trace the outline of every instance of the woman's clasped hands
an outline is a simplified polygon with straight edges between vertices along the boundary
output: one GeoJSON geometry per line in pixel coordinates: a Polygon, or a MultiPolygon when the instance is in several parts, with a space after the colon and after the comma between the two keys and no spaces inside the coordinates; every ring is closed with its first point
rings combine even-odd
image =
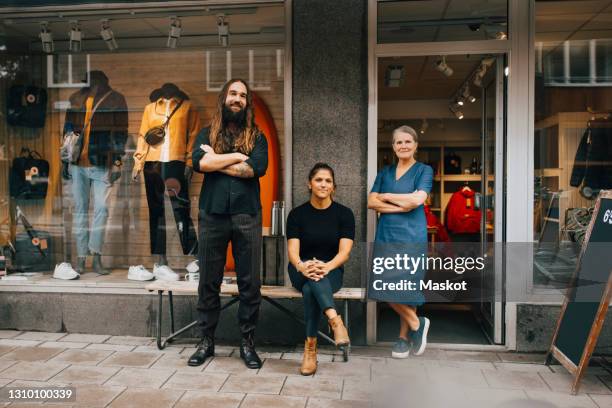
{"type": "Polygon", "coordinates": [[[311,260],[300,262],[297,266],[297,270],[301,273],[306,277],[314,281],[318,281],[327,275],[331,270],[328,264],[320,260],[314,258],[311,260]]]}

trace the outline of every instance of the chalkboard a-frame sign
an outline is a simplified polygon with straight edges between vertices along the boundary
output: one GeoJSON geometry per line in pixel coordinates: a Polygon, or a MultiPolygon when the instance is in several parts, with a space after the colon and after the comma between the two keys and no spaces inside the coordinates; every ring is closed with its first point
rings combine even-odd
{"type": "Polygon", "coordinates": [[[570,282],[547,356],[545,364],[550,364],[553,357],[563,365],[574,377],[571,393],[576,394],[600,334],[612,295],[612,190],[602,190],[598,196],[593,215],[588,227],[578,260],[578,264],[570,282]]]}

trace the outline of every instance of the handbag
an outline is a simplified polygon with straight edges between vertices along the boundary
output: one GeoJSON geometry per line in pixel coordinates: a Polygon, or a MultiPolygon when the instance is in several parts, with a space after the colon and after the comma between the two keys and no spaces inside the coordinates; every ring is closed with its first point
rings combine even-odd
{"type": "Polygon", "coordinates": [[[43,128],[45,124],[47,104],[47,93],[45,89],[35,86],[14,85],[9,88],[7,99],[6,108],[7,115],[6,116],[7,123],[12,126],[16,126],[32,128],[43,128]]]}
{"type": "Polygon", "coordinates": [[[155,146],[163,142],[165,135],[165,127],[169,124],[170,120],[177,110],[179,109],[183,102],[182,99],[173,110],[166,120],[163,125],[153,127],[148,130],[144,136],[145,142],[150,146],[155,146]]]}
{"type": "Polygon", "coordinates": [[[100,99],[93,108],[88,122],[84,126],[82,132],[76,132],[72,129],[71,129],[65,133],[62,140],[62,144],[60,148],[60,153],[61,161],[72,164],[76,164],[82,152],[84,140],[85,129],[90,126],[95,112],[100,105],[113,90],[110,90],[100,98],[100,99]]]}
{"type": "Polygon", "coordinates": [[[39,152],[26,148],[22,148],[20,156],[13,159],[10,176],[10,193],[12,197],[20,199],[43,199],[46,197],[49,180],[49,162],[43,159],[39,152]]]}

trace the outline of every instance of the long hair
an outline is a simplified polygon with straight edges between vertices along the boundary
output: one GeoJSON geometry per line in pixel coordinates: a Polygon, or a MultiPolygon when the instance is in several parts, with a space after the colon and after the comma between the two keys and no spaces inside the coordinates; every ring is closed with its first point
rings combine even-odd
{"type": "Polygon", "coordinates": [[[228,81],[223,87],[218,97],[216,109],[211,122],[209,138],[210,137],[211,146],[216,153],[227,153],[232,146],[225,146],[225,142],[222,136],[223,132],[227,130],[223,128],[223,110],[227,97],[228,91],[231,85],[236,82],[241,82],[247,89],[247,100],[245,120],[245,127],[241,131],[240,135],[236,139],[233,148],[237,151],[244,154],[250,154],[254,147],[256,138],[259,132],[255,122],[255,115],[253,107],[253,100],[251,90],[245,81],[241,79],[236,78],[228,81]]]}

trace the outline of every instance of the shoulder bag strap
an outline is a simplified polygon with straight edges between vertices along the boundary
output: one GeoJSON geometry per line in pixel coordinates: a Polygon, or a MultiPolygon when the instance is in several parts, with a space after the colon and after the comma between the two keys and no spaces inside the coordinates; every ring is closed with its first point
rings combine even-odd
{"type": "Polygon", "coordinates": [[[112,92],[112,90],[110,90],[100,98],[93,108],[92,111],[90,118],[86,125],[83,128],[83,133],[88,126],[90,126],[96,111],[101,104],[112,92]]]}
{"type": "Polygon", "coordinates": [[[182,104],[184,100],[180,100],[177,105],[170,114],[163,125],[164,128],[169,124],[170,120],[172,117],[180,107],[182,104]]]}

